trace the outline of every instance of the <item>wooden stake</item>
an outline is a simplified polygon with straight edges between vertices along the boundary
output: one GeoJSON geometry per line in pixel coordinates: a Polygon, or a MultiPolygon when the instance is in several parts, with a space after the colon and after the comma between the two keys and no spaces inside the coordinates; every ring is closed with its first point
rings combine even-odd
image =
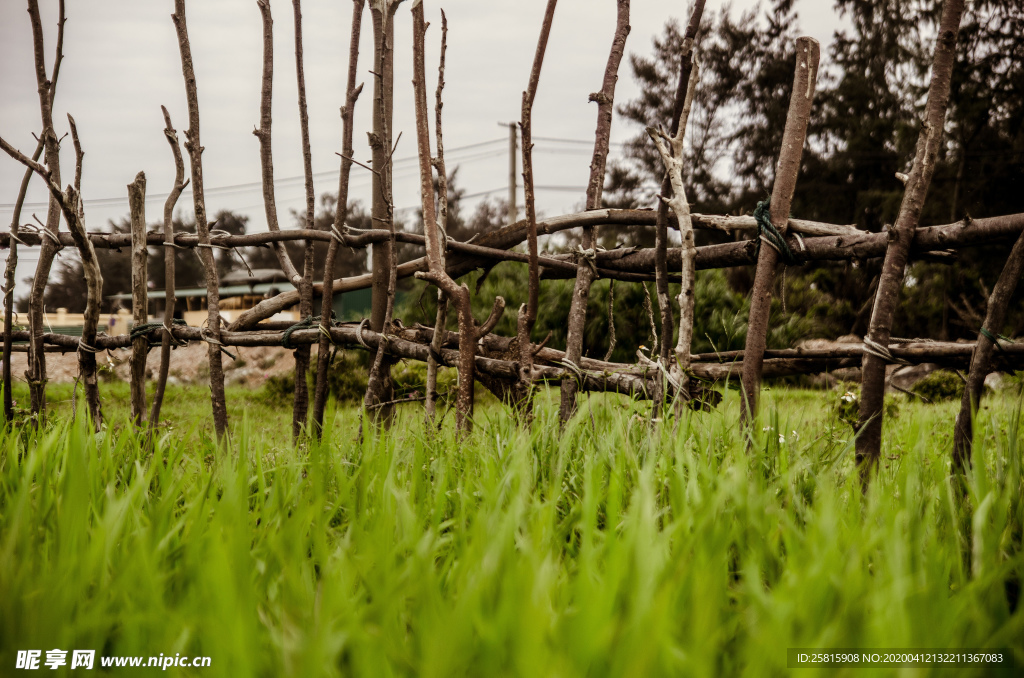
{"type": "MultiPolygon", "coordinates": [[[[163,214],[164,221],[163,242],[174,243],[173,209],[188,181],[184,178],[184,166],[176,131],[173,126],[167,109],[161,106],[166,126],[164,133],[171,147],[175,168],[175,177],[172,189],[165,200],[163,214]]],[[[151,433],[157,425],[165,391],[169,368],[171,345],[174,340],[169,331],[163,331],[162,336],[160,368],[149,421],[151,433]]],[[[165,305],[163,322],[166,329],[172,327],[176,305],[175,294],[175,248],[163,246],[165,273],[165,305]]]]}
{"type": "MultiPolygon", "coordinates": [[[[349,53],[349,65],[345,106],[341,109],[342,127],[342,153],[338,193],[332,235],[328,245],[323,276],[324,281],[333,280],[336,255],[340,240],[345,239],[350,174],[353,154],[353,121],[355,105],[363,86],[356,86],[362,16],[365,0],[354,0],[349,53]]],[[[314,393],[314,429],[318,437],[322,431],[328,392],[327,375],[331,345],[328,332],[330,328],[333,309],[333,285],[322,285],[321,326],[321,336],[319,341],[317,369],[314,393]]]]}
{"type": "Polygon", "coordinates": [[[962,397],[960,410],[957,416],[954,434],[953,471],[961,474],[970,466],[973,434],[973,413],[980,405],[984,388],[984,381],[991,369],[994,350],[1003,351],[1003,347],[998,342],[1000,333],[1005,323],[1010,302],[1024,271],[1024,231],[1015,243],[988,300],[986,316],[973,353],[969,373],[962,397]]]}
{"type": "MultiPolygon", "coordinates": [[[[315,207],[315,195],[312,174],[312,166],[303,60],[302,33],[302,20],[300,0],[293,0],[293,8],[298,99],[305,185],[306,208],[305,217],[305,229],[314,229],[315,207]]],[[[310,346],[304,345],[295,350],[295,383],[292,426],[293,440],[298,438],[306,425],[309,402],[307,375],[310,362],[310,346]]],[[[306,239],[303,261],[302,279],[299,288],[300,296],[299,313],[301,318],[311,317],[313,308],[312,295],[314,252],[314,241],[306,239]]]]}
{"type": "MultiPolygon", "coordinates": [[[[669,213],[669,203],[661,199],[658,205],[655,240],[655,270],[658,307],[661,318],[661,334],[663,338],[659,346],[659,357],[664,365],[670,364],[670,349],[673,330],[673,313],[669,297],[668,263],[667,258],[669,213]]],[[[689,87],[693,65],[693,48],[705,4],[705,0],[696,0],[683,37],[682,54],[679,77],[673,108],[673,114],[670,124],[670,134],[673,138],[679,132],[679,124],[687,97],[692,97],[689,87]]],[[[670,196],[673,189],[671,178],[667,173],[662,183],[661,196],[670,196]]],[[[665,389],[665,381],[659,372],[657,379],[661,391],[655,400],[658,404],[663,400],[665,389]]]]}
{"type": "MultiPolygon", "coordinates": [[[[132,242],[131,268],[133,322],[136,327],[148,323],[148,255],[145,238],[146,234],[145,202],[146,180],[144,172],[139,172],[133,183],[128,185],[132,242]]],[[[138,427],[146,421],[146,403],[145,382],[146,364],[149,348],[148,339],[144,336],[133,339],[130,366],[131,407],[133,420],[138,427]]]]}
{"type": "Polygon", "coordinates": [[[212,253],[205,204],[202,159],[203,148],[200,142],[200,126],[199,107],[196,80],[188,37],[185,12],[185,0],[175,0],[175,12],[172,16],[178,38],[189,113],[189,128],[185,133],[185,147],[189,154],[194,208],[200,249],[199,254],[205,274],[208,304],[208,326],[204,339],[208,344],[212,412],[217,436],[221,440],[227,433],[228,424],[220,341],[219,282],[215,261],[212,253]]]}
{"type": "MultiPolygon", "coordinates": [[[[402,0],[371,0],[370,5],[375,44],[373,130],[369,137],[372,154],[372,196],[371,215],[374,227],[384,227],[392,234],[388,240],[374,244],[371,259],[372,292],[370,325],[376,331],[387,333],[392,319],[397,273],[397,263],[394,257],[394,228],[392,186],[392,157],[394,150],[392,142],[394,58],[393,49],[395,12],[402,0]]],[[[390,373],[391,364],[383,350],[378,350],[371,367],[364,402],[367,410],[373,413],[373,420],[388,424],[392,419],[393,407],[385,405],[375,406],[393,401],[393,386],[390,373]]]]}
{"type": "MultiPolygon", "coordinates": [[[[931,181],[942,139],[943,127],[950,90],[957,35],[964,10],[964,0],[944,0],[933,61],[931,79],[923,126],[918,139],[914,164],[909,174],[903,199],[895,224],[888,233],[890,240],[880,276],[867,337],[876,346],[885,347],[888,343],[910,248],[931,181]]],[[[865,480],[873,467],[877,465],[880,453],[883,412],[885,375],[887,360],[873,353],[866,353],[864,360],[858,434],[856,442],[856,458],[865,480]]]]}
{"type": "MultiPolygon", "coordinates": [[[[44,294],[53,260],[58,249],[53,241],[59,230],[61,210],[58,200],[51,194],[48,209],[45,230],[50,234],[41,245],[35,273],[30,290],[29,305],[29,324],[31,335],[26,378],[29,384],[31,408],[37,424],[44,424],[46,415],[46,401],[45,386],[47,377],[42,337],[44,326],[44,294]]],[[[34,58],[42,125],[41,139],[44,143],[44,162],[50,173],[50,180],[60,189],[60,167],[59,144],[53,125],[52,113],[56,82],[62,55],[64,25],[66,21],[64,0],[60,0],[57,45],[52,80],[47,80],[46,74],[43,33],[38,4],[38,0],[28,0],[28,8],[33,36],[34,58]]]]}
{"type": "Polygon", "coordinates": [[[517,406],[524,422],[532,422],[532,375],[533,357],[530,349],[530,337],[537,317],[539,290],[538,236],[532,160],[532,109],[536,94],[557,0],[548,0],[532,67],[528,87],[522,96],[521,127],[523,172],[529,258],[528,302],[520,306],[517,324],[517,335],[520,354],[520,378],[516,396],[517,406]]]}
{"type": "MultiPolygon", "coordinates": [[[[771,222],[783,235],[787,229],[792,199],[797,180],[815,88],[820,49],[817,41],[807,36],[797,39],[796,52],[796,68],[787,119],[771,199],[771,222]]],[[[756,415],[767,335],[771,301],[779,258],[779,254],[774,247],[762,242],[759,252],[750,309],[742,375],[741,422],[750,423],[756,415]]]]}
{"type": "MultiPolygon", "coordinates": [[[[618,69],[624,52],[626,40],[630,30],[629,20],[630,0],[617,0],[617,23],[600,91],[590,95],[590,101],[598,103],[598,118],[590,176],[587,189],[586,210],[600,209],[610,138],[610,134],[618,69]]],[[[566,359],[573,364],[578,364],[583,351],[583,340],[590,289],[595,276],[596,265],[592,268],[587,261],[580,259],[568,317],[566,359]]],[[[560,422],[564,426],[575,412],[577,388],[573,380],[561,382],[560,422]]],[[[583,228],[581,255],[585,257],[596,255],[596,229],[592,226],[583,228]]]]}
{"type": "MultiPolygon", "coordinates": [[[[4,298],[3,371],[2,375],[4,395],[3,400],[4,421],[11,421],[13,417],[13,389],[11,363],[13,312],[14,302],[13,298],[18,260],[17,246],[19,235],[21,213],[33,172],[32,168],[27,168],[22,180],[12,216],[9,238],[10,251],[7,259],[5,273],[4,298]]],[[[41,136],[31,160],[38,162],[43,150],[44,143],[41,136]]]]}

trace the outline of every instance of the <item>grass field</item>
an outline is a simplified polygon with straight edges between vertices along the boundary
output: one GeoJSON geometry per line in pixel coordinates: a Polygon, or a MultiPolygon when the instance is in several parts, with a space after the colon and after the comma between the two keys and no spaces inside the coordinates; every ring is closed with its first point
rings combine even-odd
{"type": "MultiPolygon", "coordinates": [[[[424,433],[421,408],[409,405],[390,434],[358,440],[358,412],[333,409],[323,443],[290,444],[290,411],[272,408],[253,392],[229,391],[233,436],[224,450],[211,441],[207,391],[199,387],[170,389],[165,410],[169,422],[150,453],[125,422],[126,386],[104,386],[110,428],[97,437],[70,421],[70,387],[50,388],[56,411],[44,432],[15,427],[0,436],[0,674],[33,675],[13,670],[17,650],[92,649],[99,655],[209,655],[210,668],[168,669],[173,676],[492,676],[786,675],[787,648],[1009,648],[1024,667],[1024,612],[1018,602],[1024,567],[1024,426],[1019,399],[1007,393],[990,398],[982,412],[968,502],[961,502],[947,478],[954,406],[904,403],[887,427],[882,467],[866,496],[853,469],[851,429],[833,413],[839,394],[781,389],[767,392],[750,454],[739,429],[735,391],[718,410],[649,428],[644,406],[612,396],[583,399],[580,416],[561,434],[552,393],[541,393],[534,432],[523,432],[496,404],[478,407],[476,432],[459,443],[448,426],[433,438],[424,433]]],[[[901,675],[1014,675],[1004,668],[901,669],[901,675]]],[[[898,671],[847,669],[845,675],[890,675],[898,671]]],[[[801,669],[797,675],[833,674],[834,670],[801,669]]]]}

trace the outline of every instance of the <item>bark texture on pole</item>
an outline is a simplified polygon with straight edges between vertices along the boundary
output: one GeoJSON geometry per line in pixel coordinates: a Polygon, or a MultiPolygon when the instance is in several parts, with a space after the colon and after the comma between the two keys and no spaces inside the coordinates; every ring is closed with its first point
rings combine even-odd
{"type": "MultiPolygon", "coordinates": [[[[800,168],[803,148],[815,90],[820,51],[818,42],[808,36],[797,39],[796,52],[796,66],[789,108],[770,202],[770,216],[772,224],[784,235],[788,226],[791,204],[800,168]]],[[[756,415],[761,379],[763,356],[766,345],[771,302],[780,254],[764,240],[760,247],[752,292],[742,374],[741,422],[751,422],[756,415]]]]}
{"type": "MultiPolygon", "coordinates": [[[[20,219],[28,188],[33,172],[32,168],[27,168],[23,177],[13,211],[9,237],[9,251],[6,264],[4,290],[3,370],[2,375],[4,395],[3,400],[4,421],[10,421],[13,417],[13,389],[11,363],[13,312],[14,302],[13,298],[18,260],[17,246],[19,238],[20,219]]],[[[45,146],[41,137],[31,159],[37,163],[45,146]]]]}
{"type": "MultiPolygon", "coordinates": [[[[133,183],[128,185],[132,242],[131,267],[133,325],[140,326],[148,323],[148,264],[147,260],[145,204],[146,180],[144,173],[139,171],[133,183]]],[[[144,335],[133,340],[130,367],[131,412],[135,425],[140,426],[145,422],[146,408],[145,377],[149,342],[144,335]]]]}
{"type": "MultiPolygon", "coordinates": [[[[443,256],[445,236],[439,227],[435,211],[425,75],[425,25],[423,2],[417,2],[413,8],[413,75],[421,196],[427,256],[429,271],[418,276],[436,285],[456,308],[460,334],[458,372],[458,393],[456,407],[458,431],[465,433],[471,431],[474,398],[476,343],[478,338],[473,320],[469,289],[464,285],[459,285],[446,273],[443,256]]],[[[439,146],[437,158],[442,159],[443,148],[439,146]]],[[[443,172],[443,161],[439,166],[443,172]]]]}
{"type": "MultiPolygon", "coordinates": [[[[44,294],[53,260],[58,249],[52,239],[47,237],[41,245],[35,273],[31,285],[29,301],[29,325],[31,334],[28,365],[26,376],[30,390],[31,409],[39,425],[45,421],[46,411],[45,385],[47,378],[42,336],[44,329],[44,294]]],[[[61,183],[60,170],[59,143],[53,124],[52,114],[56,80],[62,56],[62,47],[65,19],[64,0],[59,3],[58,37],[53,79],[48,81],[46,73],[43,32],[37,0],[28,0],[28,8],[33,36],[34,60],[40,107],[44,148],[44,162],[50,173],[49,180],[59,188],[61,183]]],[[[45,230],[55,236],[59,230],[61,207],[51,192],[46,221],[45,230]]]]}
{"type": "MultiPolygon", "coordinates": [[[[680,276],[681,287],[677,302],[679,306],[679,328],[674,358],[668,367],[671,385],[681,403],[690,400],[690,351],[692,343],[696,277],[696,251],[691,217],[682,176],[685,161],[684,146],[685,133],[694,95],[699,77],[698,63],[692,63],[685,102],[676,125],[677,131],[671,137],[662,130],[649,127],[647,131],[654,142],[665,166],[672,190],[669,197],[660,196],[662,202],[667,203],[677,218],[681,237],[680,276]]],[[[672,333],[663,331],[662,346],[669,344],[672,333]]],[[[655,362],[662,361],[660,354],[655,362]]]]}
{"type": "Polygon", "coordinates": [[[95,343],[97,335],[103,282],[101,269],[93,247],[88,238],[84,220],[84,210],[81,194],[81,184],[84,156],[75,121],[69,113],[68,119],[76,157],[74,185],[68,187],[61,205],[73,239],[81,260],[86,284],[86,306],[83,318],[83,325],[78,354],[80,372],[91,422],[95,430],[99,431],[102,424],[102,413],[99,393],[95,343]]]}
{"type": "MultiPolygon", "coordinates": [[[[356,86],[362,16],[366,0],[354,0],[353,6],[345,105],[341,108],[342,130],[342,153],[337,201],[331,237],[326,254],[323,281],[332,281],[339,242],[345,239],[350,174],[353,154],[353,124],[355,104],[362,90],[362,85],[356,86]]],[[[321,325],[321,335],[319,343],[314,395],[313,425],[317,436],[322,432],[328,393],[327,377],[331,345],[329,334],[333,309],[333,285],[327,284],[322,286],[321,325]]]]}
{"type": "MultiPolygon", "coordinates": [[[[80,194],[76,186],[70,184],[63,193],[53,179],[53,175],[48,168],[29,158],[0,138],[0,149],[29,168],[43,179],[52,199],[58,206],[68,224],[73,244],[77,247],[82,260],[87,294],[82,334],[81,338],[70,338],[79,354],[80,372],[86,379],[86,396],[94,424],[98,428],[101,423],[99,399],[95,371],[95,359],[93,354],[97,348],[97,330],[102,284],[102,279],[92,243],[86,232],[80,194]]],[[[76,153],[76,166],[75,185],[80,186],[83,155],[73,118],[69,117],[76,153]]],[[[40,344],[45,344],[47,335],[39,335],[40,344]]],[[[37,350],[30,344],[27,351],[31,354],[37,350]]],[[[34,333],[30,330],[26,338],[34,338],[34,333]]],[[[45,353],[45,346],[41,346],[37,353],[45,353]]],[[[10,332],[12,339],[21,333],[10,332]]]]}
{"type": "MultiPolygon", "coordinates": [[[[372,291],[370,324],[373,330],[387,334],[392,319],[397,272],[394,257],[394,228],[392,187],[392,138],[394,71],[394,17],[401,0],[371,0],[370,4],[375,50],[373,77],[374,82],[373,130],[368,137],[372,152],[371,215],[374,227],[384,227],[393,235],[387,240],[374,244],[371,256],[372,291]]],[[[393,385],[390,372],[391,362],[385,351],[378,349],[371,365],[364,402],[366,408],[373,413],[373,418],[386,424],[390,422],[394,407],[384,404],[393,400],[393,385]]]]}
{"type": "Polygon", "coordinates": [[[178,38],[189,113],[189,128],[185,133],[185,148],[189,154],[194,207],[199,243],[199,256],[204,269],[208,303],[208,325],[204,339],[208,344],[212,411],[217,437],[222,438],[226,435],[228,426],[220,338],[221,334],[219,306],[219,281],[215,262],[210,245],[210,236],[205,205],[202,158],[203,147],[200,142],[200,116],[196,80],[188,37],[185,12],[185,0],[175,0],[175,12],[172,16],[178,38]]]}
{"type": "MultiPolygon", "coordinates": [[[[263,198],[268,228],[271,232],[280,232],[276,205],[272,148],[272,106],[273,84],[273,22],[269,0],[258,0],[257,4],[261,13],[263,32],[263,58],[260,106],[260,126],[252,131],[259,141],[263,198]]],[[[290,257],[283,242],[275,242],[272,246],[282,269],[297,290],[301,287],[301,277],[290,257]]]]}
{"type": "MultiPolygon", "coordinates": [[[[441,12],[442,18],[441,41],[437,85],[435,93],[435,119],[437,154],[431,162],[438,176],[438,207],[437,224],[443,238],[440,249],[441,269],[446,273],[447,245],[448,196],[447,176],[444,154],[442,117],[444,78],[447,41],[447,20],[442,8],[441,12]]],[[[431,344],[432,351],[428,354],[425,394],[425,424],[429,430],[434,424],[437,412],[437,380],[439,365],[437,358],[441,347],[441,342],[446,333],[449,301],[442,289],[438,288],[434,338],[431,344]]],[[[514,125],[509,125],[512,136],[513,146],[511,159],[514,166],[514,125]]],[[[514,176],[512,177],[510,190],[514,195],[514,176]]]]}
{"type": "MultiPolygon", "coordinates": [[[[906,187],[895,225],[888,233],[891,240],[887,249],[877,289],[866,339],[876,346],[887,346],[902,284],[909,251],[931,181],[942,139],[944,121],[949,97],[957,36],[964,9],[964,0],[944,0],[935,48],[930,84],[923,125],[918,139],[914,163],[906,183],[906,187]]],[[[886,360],[873,353],[866,353],[862,371],[862,391],[856,445],[856,458],[865,478],[880,457],[886,360]]]]}
{"type": "MultiPolygon", "coordinates": [[[[300,0],[293,0],[294,27],[299,113],[302,148],[306,204],[305,219],[305,229],[310,230],[314,228],[315,206],[315,195],[313,182],[309,127],[303,60],[302,31],[302,20],[300,0]]],[[[309,393],[307,377],[310,363],[310,346],[304,344],[295,350],[295,383],[292,427],[293,439],[297,439],[306,426],[309,402],[309,393]]],[[[302,279],[299,287],[300,297],[299,313],[301,319],[311,317],[313,308],[312,291],[314,267],[314,241],[306,239],[303,260],[302,279]]]]}
{"type": "Polygon", "coordinates": [[[999,343],[999,335],[1006,321],[1009,305],[1024,272],[1024,231],[1015,243],[989,298],[985,317],[972,358],[969,373],[962,397],[960,410],[956,419],[954,438],[953,467],[955,472],[963,472],[970,465],[973,440],[973,413],[980,406],[985,379],[991,370],[994,351],[1005,351],[999,343]]]}
{"type": "MultiPolygon", "coordinates": [[[[600,91],[590,95],[590,101],[598,103],[597,127],[595,134],[595,142],[586,195],[586,210],[600,209],[609,146],[617,75],[630,29],[629,20],[630,0],[618,0],[616,27],[600,91]]],[[[597,243],[595,226],[585,226],[583,231],[579,265],[569,311],[566,345],[566,360],[577,365],[583,351],[583,340],[590,289],[595,276],[595,270],[589,266],[586,257],[595,256],[597,243]]],[[[560,420],[563,426],[575,412],[577,387],[572,380],[561,382],[560,420]]]]}
{"type": "MultiPolygon", "coordinates": [[[[187,183],[184,174],[184,166],[177,135],[166,107],[161,106],[166,126],[164,132],[172,151],[175,169],[175,177],[173,186],[164,203],[163,216],[164,223],[163,242],[174,242],[173,210],[187,183]]],[[[161,355],[157,384],[155,389],[149,423],[151,431],[158,425],[169,369],[171,345],[174,340],[169,329],[162,332],[161,355]]],[[[175,248],[163,246],[165,277],[165,305],[163,323],[165,328],[172,328],[176,304],[175,297],[175,248]]]]}
{"type": "Polygon", "coordinates": [[[532,369],[533,357],[531,353],[530,338],[536,320],[539,294],[539,270],[536,213],[532,159],[532,109],[536,94],[557,0],[548,0],[532,67],[528,87],[522,98],[521,123],[523,175],[529,261],[528,302],[520,307],[517,322],[517,336],[520,355],[520,381],[515,399],[525,421],[532,421],[532,369]]]}

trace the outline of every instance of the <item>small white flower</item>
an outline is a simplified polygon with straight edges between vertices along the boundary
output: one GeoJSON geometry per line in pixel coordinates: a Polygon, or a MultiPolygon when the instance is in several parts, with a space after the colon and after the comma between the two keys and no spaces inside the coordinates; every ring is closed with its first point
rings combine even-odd
{"type": "Polygon", "coordinates": [[[848,391],[841,397],[842,402],[850,403],[856,401],[856,396],[854,393],[848,391]]]}
{"type": "Polygon", "coordinates": [[[791,433],[792,440],[795,441],[799,440],[799,435],[797,431],[795,430],[794,429],[791,433]]]}
{"type": "Polygon", "coordinates": [[[778,440],[779,444],[785,444],[786,441],[784,435],[780,434],[778,437],[778,440]]]}
{"type": "Polygon", "coordinates": [[[773,427],[769,426],[765,426],[762,430],[764,432],[766,432],[774,430],[773,427]]]}

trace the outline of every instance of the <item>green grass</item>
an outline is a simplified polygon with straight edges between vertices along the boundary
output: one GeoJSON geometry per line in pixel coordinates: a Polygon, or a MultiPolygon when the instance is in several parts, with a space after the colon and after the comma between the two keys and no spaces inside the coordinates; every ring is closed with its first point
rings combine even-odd
{"type": "MultiPolygon", "coordinates": [[[[256,394],[229,391],[234,435],[224,451],[211,441],[206,389],[171,388],[165,409],[173,428],[161,431],[152,455],[124,421],[124,387],[104,385],[110,427],[98,437],[69,422],[70,390],[52,387],[53,423],[41,433],[19,428],[0,434],[0,674],[12,673],[18,649],[90,649],[109,655],[209,655],[213,666],[177,673],[200,676],[463,675],[600,676],[785,674],[788,647],[1005,647],[1024,665],[1024,612],[1017,603],[1024,565],[1023,427],[1018,399],[995,395],[982,410],[968,503],[962,504],[947,479],[953,403],[930,406],[906,403],[887,428],[884,465],[865,496],[852,465],[852,434],[831,412],[838,394],[778,389],[767,392],[749,455],[738,425],[736,394],[729,391],[720,410],[649,428],[644,407],[614,396],[583,399],[580,416],[559,434],[553,394],[542,392],[533,433],[520,430],[497,405],[478,408],[476,432],[465,442],[456,441],[448,419],[441,435],[425,436],[419,407],[406,406],[392,432],[358,442],[358,415],[352,410],[332,410],[323,444],[290,445],[290,412],[270,409],[256,394]]],[[[883,671],[847,670],[846,675],[888,675],[883,671]]]]}

